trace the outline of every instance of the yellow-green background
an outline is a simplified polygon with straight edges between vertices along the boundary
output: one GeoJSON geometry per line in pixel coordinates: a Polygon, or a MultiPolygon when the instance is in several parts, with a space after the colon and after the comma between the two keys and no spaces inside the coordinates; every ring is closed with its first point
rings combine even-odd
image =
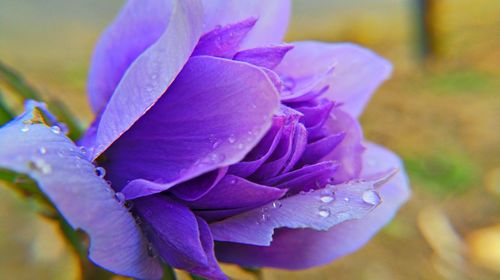
{"type": "MultiPolygon", "coordinates": [[[[393,78],[378,91],[361,119],[367,138],[392,148],[404,158],[412,182],[413,196],[390,225],[384,229],[364,248],[327,266],[298,272],[264,269],[263,278],[271,279],[500,279],[500,0],[437,0],[437,12],[434,21],[438,36],[436,56],[424,62],[419,59],[416,40],[416,15],[413,0],[345,1],[321,0],[296,0],[287,41],[311,39],[330,41],[352,41],[368,46],[392,61],[395,66],[393,78]]],[[[20,70],[34,86],[46,94],[59,97],[86,123],[92,119],[85,95],[85,85],[90,53],[99,34],[122,4],[122,0],[0,0],[0,60],[20,70]]],[[[0,279],[78,279],[77,263],[64,243],[60,240],[56,226],[33,213],[31,205],[21,201],[16,193],[0,185],[0,279]]],[[[253,279],[232,267],[225,268],[236,279],[253,279]]]]}

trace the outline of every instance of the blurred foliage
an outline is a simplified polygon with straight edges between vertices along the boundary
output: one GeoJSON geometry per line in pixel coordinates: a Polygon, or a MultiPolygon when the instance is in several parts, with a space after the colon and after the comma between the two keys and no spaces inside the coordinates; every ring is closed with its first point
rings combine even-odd
{"type": "Polygon", "coordinates": [[[436,153],[429,156],[425,156],[417,158],[405,158],[404,162],[410,177],[414,180],[419,182],[428,189],[438,194],[457,193],[462,192],[475,185],[474,183],[478,181],[477,170],[477,166],[466,156],[454,153],[444,153],[442,149],[440,153],[436,153]]]}

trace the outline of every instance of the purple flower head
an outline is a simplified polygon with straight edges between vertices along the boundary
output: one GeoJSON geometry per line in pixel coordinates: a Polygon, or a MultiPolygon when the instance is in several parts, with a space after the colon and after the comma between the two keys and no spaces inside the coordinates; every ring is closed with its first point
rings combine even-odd
{"type": "Polygon", "coordinates": [[[290,1],[222,0],[130,0],[98,42],[92,61],[89,79],[89,99],[96,118],[81,141],[87,152],[83,154],[63,135],[55,133],[41,123],[30,124],[27,138],[23,121],[32,121],[43,106],[31,103],[22,117],[0,130],[0,144],[9,146],[9,137],[24,137],[19,147],[0,152],[0,166],[32,175],[71,224],[88,232],[91,239],[90,257],[98,264],[114,272],[140,278],[153,279],[161,277],[161,262],[212,279],[226,279],[216,260],[252,267],[266,266],[290,269],[300,269],[324,264],[358,249],[390,220],[409,194],[407,179],[399,157],[384,148],[365,141],[357,119],[374,91],[391,73],[391,64],[370,51],[356,45],[307,42],[282,43],[290,11],[290,1]],[[102,178],[93,174],[92,162],[105,168],[112,191],[102,178]],[[43,143],[51,152],[40,156],[35,150],[43,143]],[[6,160],[21,149],[21,156],[12,164],[6,160]],[[65,183],[68,179],[76,181],[70,186],[65,183]]]}

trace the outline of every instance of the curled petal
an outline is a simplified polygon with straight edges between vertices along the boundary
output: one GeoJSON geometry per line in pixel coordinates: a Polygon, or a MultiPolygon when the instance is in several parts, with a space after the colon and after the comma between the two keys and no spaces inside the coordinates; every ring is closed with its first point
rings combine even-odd
{"type": "Polygon", "coordinates": [[[268,266],[287,269],[303,269],[325,264],[357,250],[365,244],[386,224],[391,220],[400,207],[408,198],[409,194],[408,181],[400,159],[394,154],[386,149],[373,144],[368,144],[364,157],[363,177],[368,177],[396,168],[400,171],[389,181],[378,189],[383,202],[370,213],[358,220],[352,220],[337,225],[327,231],[319,231],[308,229],[281,229],[276,231],[270,247],[256,246],[226,242],[216,243],[216,255],[220,261],[235,263],[240,265],[253,267],[268,266]]]}
{"type": "Polygon", "coordinates": [[[243,20],[252,17],[258,19],[256,24],[249,33],[241,46],[241,49],[251,48],[263,46],[270,44],[282,42],[287,28],[290,15],[291,7],[290,0],[275,0],[271,1],[267,0],[203,0],[205,15],[205,32],[212,30],[217,26],[222,26],[243,20]]]}
{"type": "Polygon", "coordinates": [[[380,204],[381,200],[374,187],[380,180],[373,181],[361,181],[332,186],[317,190],[288,197],[281,200],[278,208],[271,204],[226,219],[222,221],[210,224],[214,240],[263,246],[269,246],[273,238],[274,230],[280,228],[307,228],[325,231],[343,222],[362,218],[380,204]],[[365,199],[368,194],[370,199],[365,199]]]}
{"type": "Polygon", "coordinates": [[[323,85],[330,85],[330,89],[325,95],[335,101],[343,104],[343,110],[356,117],[360,115],[374,91],[390,76],[392,69],[391,63],[367,49],[353,44],[345,43],[338,43],[334,44],[310,41],[291,43],[294,47],[287,55],[276,69],[280,75],[297,79],[314,79],[316,77],[323,79],[323,85]],[[329,69],[333,69],[332,75],[324,75],[329,69]]]}
{"type": "Polygon", "coordinates": [[[130,182],[122,192],[130,199],[162,191],[212,170],[239,162],[261,139],[270,127],[272,122],[272,117],[278,109],[279,104],[278,95],[274,87],[265,74],[258,68],[249,64],[225,59],[206,56],[198,56],[191,59],[172,86],[147,114],[142,117],[135,125],[114,143],[106,153],[108,174],[118,191],[131,180],[148,180],[148,184],[130,182]]]}
{"type": "Polygon", "coordinates": [[[66,137],[57,126],[50,127],[46,126],[41,118],[48,115],[43,106],[36,103],[30,102],[27,107],[27,111],[20,117],[0,129],[0,167],[29,175],[37,182],[40,188],[74,229],[81,229],[89,235],[90,239],[89,258],[98,265],[116,273],[139,278],[157,279],[161,277],[162,269],[155,259],[148,256],[147,248],[148,244],[132,216],[124,206],[114,198],[114,192],[104,180],[96,175],[94,166],[71,140],[66,137]]]}
{"type": "MultiPolygon", "coordinates": [[[[92,153],[92,159],[96,158],[124,133],[142,116],[149,110],[166,91],[187,62],[202,32],[202,6],[198,0],[172,0],[172,11],[167,25],[159,38],[132,62],[117,85],[102,114],[97,131],[92,153]]],[[[145,5],[149,5],[139,1],[133,1],[145,5]]]]}

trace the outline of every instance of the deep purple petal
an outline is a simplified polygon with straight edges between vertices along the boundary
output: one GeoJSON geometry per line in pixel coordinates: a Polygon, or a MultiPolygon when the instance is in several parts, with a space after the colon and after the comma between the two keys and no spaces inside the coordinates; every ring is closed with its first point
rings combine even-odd
{"type": "Polygon", "coordinates": [[[300,165],[302,166],[306,164],[311,164],[319,161],[334,150],[342,141],[345,137],[345,133],[340,133],[336,134],[333,134],[325,137],[317,141],[307,144],[305,150],[300,159],[300,165]]]}
{"type": "Polygon", "coordinates": [[[381,179],[373,181],[357,181],[339,185],[331,186],[321,189],[288,197],[281,200],[278,208],[275,204],[270,204],[261,208],[254,209],[209,225],[215,240],[263,246],[269,246],[273,238],[274,230],[278,228],[309,228],[317,230],[327,230],[340,223],[351,220],[362,218],[375,208],[381,201],[374,187],[381,179]],[[369,194],[373,199],[369,200],[363,199],[369,194]]]}
{"type": "Polygon", "coordinates": [[[231,175],[227,175],[213,188],[209,192],[199,199],[185,204],[194,209],[223,209],[249,207],[257,207],[278,199],[282,197],[286,192],[286,190],[281,190],[277,188],[261,185],[251,182],[239,177],[231,175]]]}
{"type": "Polygon", "coordinates": [[[333,100],[344,104],[343,110],[356,117],[360,115],[369,99],[378,86],[389,77],[392,70],[391,64],[371,51],[356,45],[345,43],[339,43],[335,44],[316,42],[294,42],[294,47],[275,70],[281,75],[296,79],[316,77],[320,77],[329,69],[334,68],[332,75],[325,76],[324,85],[330,85],[330,90],[326,95],[333,100]]]}
{"type": "Polygon", "coordinates": [[[299,169],[280,175],[264,182],[266,184],[279,188],[288,190],[288,195],[296,194],[302,191],[308,191],[323,188],[328,184],[332,183],[332,178],[339,165],[337,163],[330,161],[324,161],[316,164],[305,166],[299,169]]]}
{"type": "Polygon", "coordinates": [[[281,116],[274,116],[273,119],[273,124],[264,137],[246,156],[243,160],[229,167],[229,173],[237,176],[244,177],[250,176],[254,172],[271,156],[280,141],[282,134],[284,122],[285,117],[281,116]]]}
{"type": "Polygon", "coordinates": [[[205,33],[217,26],[222,26],[240,21],[252,17],[259,19],[256,24],[249,33],[242,45],[241,49],[251,48],[263,46],[270,44],[282,42],[286,31],[290,15],[291,5],[289,0],[275,0],[271,1],[267,0],[203,0],[205,15],[205,33]]]}
{"type": "Polygon", "coordinates": [[[235,60],[247,62],[257,66],[263,67],[269,69],[274,69],[282,60],[288,51],[289,51],[294,47],[290,45],[275,45],[277,46],[260,47],[251,49],[243,50],[235,54],[233,58],[235,60]]]}
{"type": "Polygon", "coordinates": [[[226,174],[227,170],[227,166],[204,174],[196,177],[190,180],[177,185],[173,187],[170,191],[173,194],[178,198],[183,200],[190,201],[196,200],[208,193],[211,189],[215,187],[226,174]]]}
{"type": "MultiPolygon", "coordinates": [[[[116,189],[120,190],[128,181],[136,179],[151,181],[147,189],[158,192],[212,170],[239,162],[260,140],[271,126],[273,114],[277,111],[279,104],[278,95],[268,78],[259,68],[246,63],[206,56],[198,56],[190,59],[177,79],[167,92],[150,111],[146,114],[106,152],[108,174],[116,189]]],[[[131,182],[122,192],[130,198],[152,194],[136,190],[141,185],[131,182]]]]}
{"type": "Polygon", "coordinates": [[[138,0],[132,0],[127,2],[113,23],[108,27],[99,40],[95,48],[90,69],[88,85],[89,97],[90,103],[93,110],[96,114],[102,112],[128,67],[140,55],[160,37],[168,25],[172,12],[173,1],[159,0],[153,0],[145,2],[138,0]]]}
{"type": "Polygon", "coordinates": [[[409,195],[408,180],[405,174],[400,160],[396,155],[382,147],[368,143],[364,158],[363,176],[370,177],[375,174],[394,168],[399,168],[400,172],[387,183],[380,188],[380,192],[383,202],[373,211],[361,219],[348,221],[338,225],[329,230],[324,232],[307,229],[280,229],[275,233],[271,246],[265,247],[223,242],[216,244],[216,253],[220,261],[229,262],[252,267],[268,266],[289,269],[303,269],[328,263],[335,259],[356,251],[369,241],[381,228],[391,220],[401,205],[407,200],[409,195]]]}
{"type": "MultiPolygon", "coordinates": [[[[214,260],[211,236],[203,236],[199,226],[198,220],[194,214],[185,206],[165,196],[159,195],[154,195],[137,199],[133,201],[133,208],[139,217],[148,237],[151,241],[157,254],[167,263],[171,266],[204,276],[213,276],[213,279],[225,279],[224,275],[214,260]]],[[[207,235],[207,230],[203,228],[203,233],[207,235]]]]}
{"type": "Polygon", "coordinates": [[[160,37],[130,65],[114,91],[102,115],[97,132],[93,154],[94,159],[99,155],[134,124],[138,119],[148,111],[169,87],[186,63],[198,40],[202,31],[202,7],[198,0],[176,0],[172,5],[172,10],[168,24],[160,37]]]}
{"type": "Polygon", "coordinates": [[[294,106],[295,109],[300,112],[304,114],[300,121],[305,125],[308,131],[308,141],[311,142],[317,141],[317,140],[329,135],[329,131],[325,131],[322,129],[325,122],[329,119],[331,111],[335,105],[332,101],[325,99],[321,99],[315,104],[308,104],[307,106],[300,104],[303,106],[294,106]]]}
{"type": "Polygon", "coordinates": [[[246,35],[256,23],[256,18],[250,18],[242,21],[221,27],[217,27],[213,30],[203,35],[200,39],[192,55],[194,56],[203,55],[207,55],[226,58],[231,58],[237,51],[241,43],[244,39],[246,35]]]}
{"type": "Polygon", "coordinates": [[[157,279],[161,277],[162,269],[156,260],[148,256],[147,249],[147,242],[127,209],[114,198],[114,193],[104,180],[95,174],[95,168],[74,144],[55,127],[50,128],[40,122],[42,113],[48,115],[42,105],[30,101],[27,106],[27,111],[20,117],[0,129],[0,168],[8,169],[29,175],[39,184],[40,189],[44,192],[74,229],[80,228],[90,236],[89,258],[98,265],[115,273],[140,278],[157,279]]]}

